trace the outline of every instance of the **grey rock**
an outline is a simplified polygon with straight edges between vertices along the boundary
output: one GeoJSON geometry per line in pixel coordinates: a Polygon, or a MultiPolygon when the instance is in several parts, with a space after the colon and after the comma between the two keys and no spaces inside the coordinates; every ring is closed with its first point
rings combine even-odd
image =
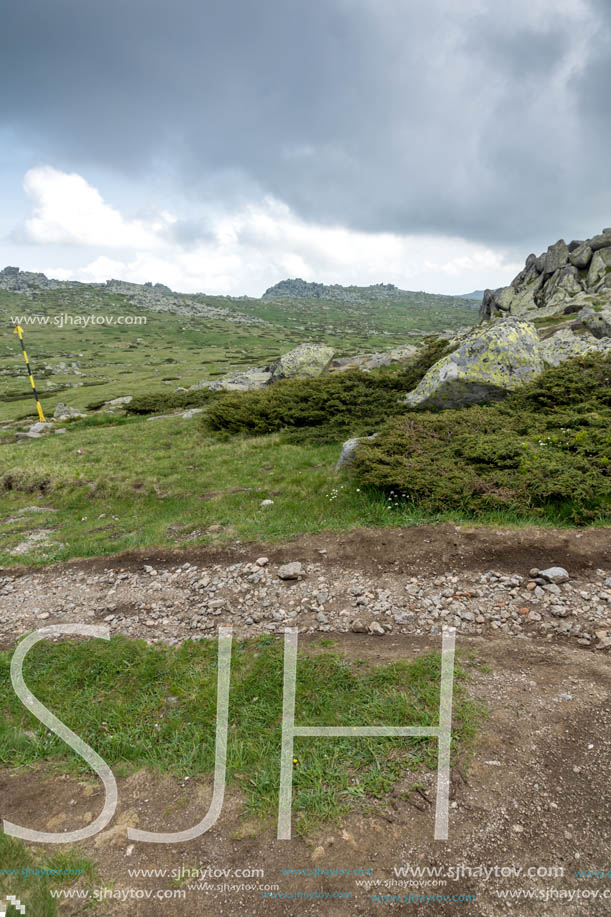
{"type": "Polygon", "coordinates": [[[584,269],[588,267],[592,258],[592,248],[587,243],[583,243],[578,247],[575,250],[570,252],[569,257],[570,263],[578,269],[584,269]]]}
{"type": "Polygon", "coordinates": [[[599,311],[597,311],[590,307],[585,308],[579,313],[578,318],[587,329],[598,339],[608,338],[611,337],[611,305],[599,311]]]}
{"type": "Polygon", "coordinates": [[[593,252],[606,248],[611,247],[611,228],[605,228],[603,232],[595,236],[589,240],[589,245],[593,252]]]}
{"type": "Polygon", "coordinates": [[[599,288],[608,277],[608,269],[611,268],[611,246],[594,252],[590,265],[587,278],[588,287],[595,290],[599,288]]]}
{"type": "Polygon", "coordinates": [[[540,353],[543,361],[546,365],[557,366],[566,361],[575,357],[582,356],[587,353],[611,353],[611,343],[610,339],[598,340],[591,334],[576,334],[568,328],[560,328],[540,343],[540,353]]]}
{"type": "Polygon", "coordinates": [[[543,578],[548,582],[558,584],[568,582],[570,578],[568,572],[563,567],[551,567],[544,570],[540,571],[539,576],[543,578]]]}
{"type": "Polygon", "coordinates": [[[552,274],[566,264],[569,258],[569,251],[565,241],[562,239],[554,244],[549,246],[546,252],[543,273],[548,275],[552,274]]]}
{"type": "Polygon", "coordinates": [[[556,271],[548,281],[545,287],[545,301],[547,307],[553,306],[558,308],[568,303],[580,294],[583,290],[578,274],[577,268],[572,265],[567,264],[556,271]]]}
{"type": "Polygon", "coordinates": [[[125,405],[129,403],[134,399],[132,395],[126,396],[118,397],[109,401],[105,402],[105,407],[117,407],[125,405]]]}
{"type": "Polygon", "coordinates": [[[29,427],[28,433],[38,435],[50,432],[53,428],[53,423],[38,421],[29,427]]]}
{"type": "Polygon", "coordinates": [[[290,562],[279,567],[278,574],[279,578],[283,580],[295,580],[304,575],[303,565],[299,562],[290,562]]]}
{"type": "Polygon", "coordinates": [[[84,416],[79,410],[71,407],[61,402],[56,405],[53,417],[56,419],[63,420],[81,417],[84,416]]]}
{"type": "Polygon", "coordinates": [[[340,456],[336,464],[336,470],[338,471],[349,465],[354,459],[358,447],[361,443],[374,440],[377,434],[372,434],[371,436],[365,437],[355,437],[348,440],[343,444],[340,456]]]}
{"type": "Polygon", "coordinates": [[[226,375],[222,379],[211,382],[204,382],[190,388],[193,389],[205,387],[213,391],[248,391],[261,389],[268,385],[272,379],[272,375],[268,370],[254,368],[234,372],[226,375]]]}
{"type": "Polygon", "coordinates": [[[325,372],[329,367],[334,355],[333,349],[325,345],[306,343],[281,356],[272,367],[272,381],[288,378],[310,378],[318,376],[325,372]]]}
{"type": "Polygon", "coordinates": [[[368,629],[368,633],[378,636],[385,636],[385,631],[381,624],[377,621],[372,621],[368,629]]]}

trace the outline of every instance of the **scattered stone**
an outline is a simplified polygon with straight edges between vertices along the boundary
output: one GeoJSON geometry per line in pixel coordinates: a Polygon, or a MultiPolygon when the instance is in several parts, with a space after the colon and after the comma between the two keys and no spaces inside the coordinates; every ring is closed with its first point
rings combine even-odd
{"type": "Polygon", "coordinates": [[[555,585],[568,582],[570,577],[567,571],[561,567],[551,567],[545,570],[539,572],[539,576],[551,583],[555,585]]]}
{"type": "Polygon", "coordinates": [[[53,417],[57,420],[64,420],[78,418],[84,416],[82,412],[61,402],[56,405],[53,417]]]}
{"type": "Polygon", "coordinates": [[[129,395],[130,396],[124,396],[118,397],[109,401],[105,402],[105,407],[120,407],[130,403],[133,399],[133,396],[129,395]]]}
{"type": "Polygon", "coordinates": [[[290,562],[279,567],[278,573],[278,577],[283,580],[294,580],[298,579],[304,575],[303,565],[299,562],[290,562]]]}

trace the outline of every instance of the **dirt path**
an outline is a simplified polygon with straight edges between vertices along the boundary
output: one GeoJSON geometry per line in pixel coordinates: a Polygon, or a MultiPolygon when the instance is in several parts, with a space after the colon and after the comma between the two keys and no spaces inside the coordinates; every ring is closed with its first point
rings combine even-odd
{"type": "Polygon", "coordinates": [[[73,621],[106,624],[111,633],[175,642],[213,636],[219,625],[231,625],[237,637],[247,637],[262,633],[281,633],[286,626],[297,626],[302,633],[438,634],[448,624],[469,635],[502,634],[570,639],[584,646],[604,648],[611,642],[611,537],[608,529],[581,531],[472,529],[447,525],[381,530],[364,529],[349,533],[302,537],[283,544],[236,544],[215,550],[201,549],[178,552],[141,552],[75,562],[34,572],[22,568],[0,571],[0,645],[11,646],[22,633],[44,625],[73,621]],[[567,570],[567,581],[551,582],[536,572],[559,566],[567,570]],[[282,568],[288,563],[296,564],[296,573],[288,579],[282,568]]]}

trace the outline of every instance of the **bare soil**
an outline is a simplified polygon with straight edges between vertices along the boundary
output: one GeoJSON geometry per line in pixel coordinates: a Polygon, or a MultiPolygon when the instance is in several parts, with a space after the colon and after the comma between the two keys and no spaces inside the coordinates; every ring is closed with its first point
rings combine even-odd
{"type": "MultiPolygon", "coordinates": [[[[155,550],[131,551],[111,556],[74,561],[51,569],[75,569],[94,574],[114,566],[126,570],[139,570],[143,564],[159,567],[188,562],[201,566],[219,563],[232,564],[264,554],[274,563],[282,564],[294,560],[304,562],[320,562],[322,550],[326,551],[325,563],[331,566],[355,568],[365,573],[377,573],[392,570],[410,575],[435,574],[445,571],[483,571],[493,568],[509,572],[522,568],[549,566],[551,560],[577,574],[599,567],[608,567],[611,561],[611,530],[605,527],[580,530],[527,527],[513,529],[442,524],[414,526],[407,528],[362,528],[347,532],[298,536],[282,542],[236,542],[220,547],[196,547],[177,550],[155,550]]],[[[29,575],[32,571],[27,567],[10,567],[11,575],[29,575]]]]}

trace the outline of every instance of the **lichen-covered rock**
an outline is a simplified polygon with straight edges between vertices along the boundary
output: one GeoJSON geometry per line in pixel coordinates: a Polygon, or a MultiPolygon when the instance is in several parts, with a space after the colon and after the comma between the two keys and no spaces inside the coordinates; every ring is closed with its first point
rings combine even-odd
{"type": "Polygon", "coordinates": [[[569,253],[569,259],[572,265],[579,269],[583,269],[587,268],[591,261],[593,252],[589,244],[585,243],[580,243],[582,244],[569,253]]]}
{"type": "Polygon", "coordinates": [[[581,356],[587,353],[600,352],[611,352],[611,341],[604,344],[589,334],[575,334],[568,328],[561,328],[548,338],[541,342],[540,351],[544,363],[549,366],[557,366],[570,359],[581,356]]]}
{"type": "Polygon", "coordinates": [[[567,263],[561,269],[557,270],[549,280],[546,289],[546,306],[563,306],[580,294],[584,290],[578,278],[578,271],[576,267],[567,263]]]}
{"type": "Polygon", "coordinates": [[[578,318],[587,329],[598,339],[607,338],[611,338],[611,305],[601,311],[597,311],[589,307],[585,308],[579,313],[578,318]]]}
{"type": "Polygon", "coordinates": [[[411,407],[442,408],[457,408],[471,404],[502,399],[517,386],[534,378],[542,372],[544,365],[540,355],[540,346],[536,330],[531,323],[509,318],[478,330],[466,337],[455,351],[440,360],[429,370],[420,383],[402,402],[411,407]]]}
{"type": "Polygon", "coordinates": [[[300,377],[309,378],[318,376],[327,370],[334,355],[333,349],[324,345],[306,343],[281,356],[272,367],[272,381],[288,378],[296,378],[300,377]]]}
{"type": "Polygon", "coordinates": [[[588,273],[587,280],[589,287],[594,290],[598,289],[601,285],[601,281],[605,280],[609,269],[611,271],[611,247],[607,247],[594,252],[590,265],[588,273]]]}

